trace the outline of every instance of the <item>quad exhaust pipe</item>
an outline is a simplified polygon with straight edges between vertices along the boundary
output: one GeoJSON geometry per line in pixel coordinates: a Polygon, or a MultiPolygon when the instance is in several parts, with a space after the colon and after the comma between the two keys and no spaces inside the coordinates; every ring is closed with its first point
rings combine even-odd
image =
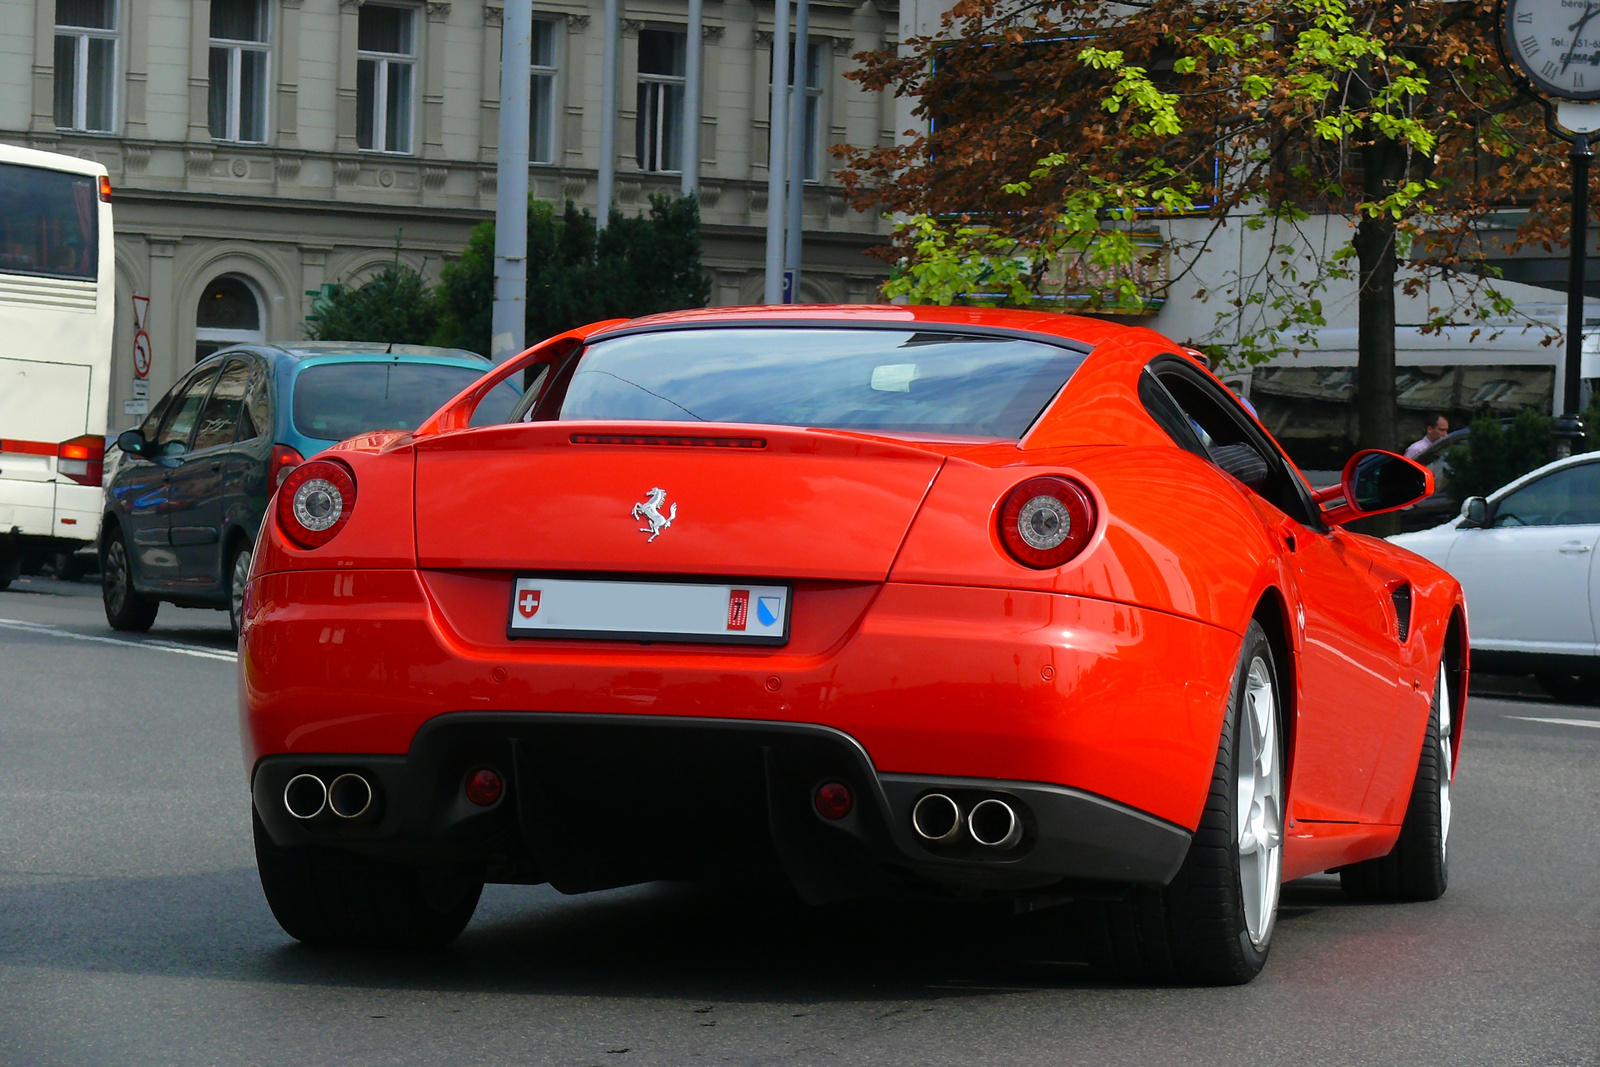
{"type": "Polygon", "coordinates": [[[955,799],[946,794],[935,792],[926,794],[918,800],[912,811],[912,827],[921,838],[931,843],[953,843],[965,829],[974,842],[987,848],[1006,850],[1016,846],[1023,837],[1023,822],[1018,812],[1009,801],[993,797],[982,799],[965,812],[955,799]]]}
{"type": "Polygon", "coordinates": [[[367,813],[372,807],[375,797],[375,789],[365,775],[355,772],[345,772],[325,783],[320,776],[310,773],[301,773],[290,779],[284,790],[283,803],[290,815],[301,821],[308,821],[319,817],[326,811],[341,819],[355,819],[367,813]]]}

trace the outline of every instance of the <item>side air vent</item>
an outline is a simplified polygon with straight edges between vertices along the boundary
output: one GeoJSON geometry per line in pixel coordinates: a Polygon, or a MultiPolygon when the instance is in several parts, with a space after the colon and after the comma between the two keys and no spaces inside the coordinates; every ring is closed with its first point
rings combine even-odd
{"type": "Polygon", "coordinates": [[[1412,597],[1411,588],[1408,583],[1403,583],[1391,591],[1391,597],[1396,613],[1398,640],[1403,643],[1408,639],[1411,622],[1411,603],[1412,597]]]}

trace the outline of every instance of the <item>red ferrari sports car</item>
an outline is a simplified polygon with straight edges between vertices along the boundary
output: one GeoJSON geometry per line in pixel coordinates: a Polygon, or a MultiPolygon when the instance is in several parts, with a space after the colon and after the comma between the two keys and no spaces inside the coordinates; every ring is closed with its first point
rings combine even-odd
{"type": "Polygon", "coordinates": [[[1336,868],[1348,893],[1373,899],[1435,899],[1446,887],[1451,773],[1461,736],[1469,648],[1461,589],[1437,566],[1340,524],[1427,497],[1432,475],[1388,452],[1355,455],[1340,486],[1313,492],[1257,419],[1190,354],[1154,332],[1065,315],[996,310],[846,306],[704,310],[597,324],[550,339],[488,374],[417,429],[353,438],[296,468],[278,490],[257,546],[241,631],[240,705],[262,887],[283,929],[301,941],[372,945],[441,944],[461,932],[485,882],[546,883],[569,894],[658,879],[780,879],[812,903],[877,892],[1014,901],[1113,975],[1194,982],[1246,982],[1266,961],[1282,881],[1336,868]],[[506,380],[526,385],[519,402],[493,425],[470,425],[506,380]]]}

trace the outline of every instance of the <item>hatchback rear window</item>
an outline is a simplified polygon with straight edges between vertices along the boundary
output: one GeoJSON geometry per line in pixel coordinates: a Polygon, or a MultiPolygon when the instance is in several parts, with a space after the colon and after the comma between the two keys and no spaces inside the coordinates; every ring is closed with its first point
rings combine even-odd
{"type": "Polygon", "coordinates": [[[760,327],[673,330],[624,336],[595,343],[584,354],[569,385],[559,416],[562,420],[637,420],[730,422],[1019,439],[1083,361],[1084,355],[1056,345],[1024,339],[922,330],[760,327]]]}
{"type": "Polygon", "coordinates": [[[0,162],[0,273],[51,276],[94,280],[98,274],[98,205],[97,183],[94,177],[0,162]]]}
{"type": "MultiPolygon", "coordinates": [[[[305,367],[296,378],[292,399],[292,420],[298,432],[312,439],[337,441],[368,432],[387,429],[412,430],[490,369],[410,362],[366,361],[343,363],[319,363],[305,367]]],[[[520,397],[514,386],[501,384],[478,406],[472,425],[485,425],[503,422],[520,397]]]]}

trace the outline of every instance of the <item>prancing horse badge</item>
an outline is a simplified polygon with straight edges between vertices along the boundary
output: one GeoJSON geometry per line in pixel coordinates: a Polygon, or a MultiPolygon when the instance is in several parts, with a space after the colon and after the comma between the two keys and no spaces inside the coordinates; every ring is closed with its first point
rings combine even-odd
{"type": "Polygon", "coordinates": [[[657,487],[649,489],[646,500],[632,506],[631,515],[636,520],[645,520],[649,525],[639,528],[640,532],[648,533],[647,543],[654,541],[664,529],[671,526],[677,515],[677,504],[673,503],[666,514],[662,514],[661,507],[666,501],[666,490],[657,487]]]}

